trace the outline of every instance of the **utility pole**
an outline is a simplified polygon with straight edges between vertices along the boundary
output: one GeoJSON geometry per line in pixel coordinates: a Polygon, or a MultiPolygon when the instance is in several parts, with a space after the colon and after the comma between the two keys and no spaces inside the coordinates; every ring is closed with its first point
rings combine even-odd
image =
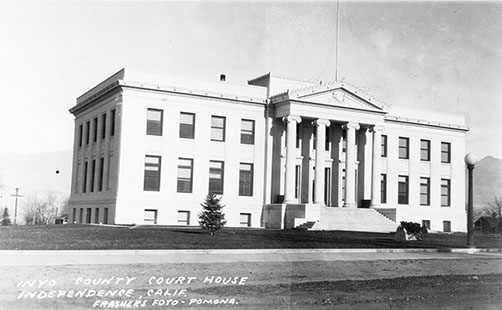
{"type": "Polygon", "coordinates": [[[15,202],[15,210],[14,221],[14,225],[16,225],[17,215],[17,209],[18,201],[18,197],[23,197],[23,196],[18,194],[19,190],[19,188],[14,189],[16,190],[16,194],[15,195],[11,195],[11,196],[16,197],[15,202]]]}

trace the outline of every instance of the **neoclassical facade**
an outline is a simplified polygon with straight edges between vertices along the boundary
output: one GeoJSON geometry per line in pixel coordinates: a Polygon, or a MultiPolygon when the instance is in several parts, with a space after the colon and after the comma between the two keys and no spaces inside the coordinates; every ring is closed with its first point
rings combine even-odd
{"type": "Polygon", "coordinates": [[[465,231],[466,223],[465,202],[465,169],[463,163],[467,127],[463,116],[386,105],[345,82],[326,82],[278,76],[270,73],[248,81],[247,86],[225,82],[224,75],[218,80],[207,80],[122,69],[77,99],[77,105],[69,111],[75,115],[75,136],[70,221],[83,223],[198,225],[197,216],[201,209],[200,205],[208,191],[222,195],[228,226],[381,231],[393,231],[402,220],[418,222],[435,231],[465,231]]]}

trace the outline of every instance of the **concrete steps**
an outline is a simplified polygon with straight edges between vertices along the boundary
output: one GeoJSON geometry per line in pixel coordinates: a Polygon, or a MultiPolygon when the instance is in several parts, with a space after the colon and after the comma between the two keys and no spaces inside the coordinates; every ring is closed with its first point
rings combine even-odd
{"type": "Polygon", "coordinates": [[[328,207],[322,207],[320,211],[320,218],[318,222],[314,224],[310,230],[340,230],[351,231],[374,232],[395,232],[398,226],[398,224],[394,222],[374,209],[358,208],[352,209],[328,207]]]}

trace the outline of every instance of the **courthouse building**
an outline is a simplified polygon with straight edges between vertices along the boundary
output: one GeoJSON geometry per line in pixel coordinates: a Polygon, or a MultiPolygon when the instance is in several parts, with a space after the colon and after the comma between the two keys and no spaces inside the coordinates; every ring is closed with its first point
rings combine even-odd
{"type": "Polygon", "coordinates": [[[271,73],[249,80],[246,86],[226,82],[223,74],[219,79],[207,80],[122,69],[78,98],[77,103],[70,111],[75,117],[75,128],[70,221],[78,223],[182,225],[197,226],[201,204],[209,191],[221,195],[228,226],[238,227],[289,228],[372,231],[394,231],[400,221],[413,221],[427,226],[433,231],[466,231],[465,192],[465,135],[468,130],[463,116],[385,105],[347,83],[290,78],[271,73]]]}

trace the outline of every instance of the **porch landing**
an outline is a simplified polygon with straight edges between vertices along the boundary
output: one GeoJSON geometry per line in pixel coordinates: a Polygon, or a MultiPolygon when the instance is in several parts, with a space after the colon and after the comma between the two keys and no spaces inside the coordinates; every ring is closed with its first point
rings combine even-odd
{"type": "Polygon", "coordinates": [[[397,228],[398,224],[374,209],[368,208],[350,208],[329,207],[313,204],[272,204],[264,206],[263,211],[262,225],[266,228],[279,229],[288,229],[295,228],[313,230],[339,230],[369,232],[395,232],[397,228]]]}

